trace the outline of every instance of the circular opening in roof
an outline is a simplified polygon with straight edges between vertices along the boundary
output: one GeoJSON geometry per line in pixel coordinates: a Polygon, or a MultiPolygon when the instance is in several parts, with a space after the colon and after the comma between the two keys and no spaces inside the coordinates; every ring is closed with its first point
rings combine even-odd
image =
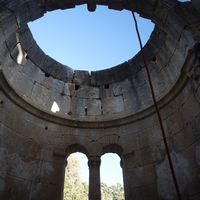
{"type": "MultiPolygon", "coordinates": [[[[59,62],[68,66],[76,70],[81,70],[94,71],[113,67],[126,61],[133,57],[139,50],[139,45],[135,31],[134,23],[131,12],[126,10],[120,11],[110,10],[105,6],[98,6],[95,12],[88,12],[85,4],[81,6],[77,6],[75,9],[59,10],[47,13],[45,16],[33,22],[29,22],[29,27],[37,43],[44,52],[59,62]]],[[[144,44],[146,43],[155,25],[149,20],[142,18],[137,15],[141,36],[144,44]]]]}

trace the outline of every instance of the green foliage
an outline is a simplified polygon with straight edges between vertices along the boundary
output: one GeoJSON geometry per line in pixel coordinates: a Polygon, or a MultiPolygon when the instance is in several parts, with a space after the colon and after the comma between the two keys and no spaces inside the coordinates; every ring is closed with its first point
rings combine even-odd
{"type": "MultiPolygon", "coordinates": [[[[74,157],[69,157],[68,160],[68,164],[66,168],[65,175],[65,180],[63,198],[65,200],[88,200],[88,194],[89,186],[85,183],[81,181],[81,170],[78,158],[74,157]]],[[[104,200],[124,200],[124,190],[123,186],[119,183],[115,185],[109,186],[105,183],[101,183],[101,199],[104,200]]]]}
{"type": "Polygon", "coordinates": [[[116,186],[114,185],[108,186],[107,184],[103,183],[101,183],[101,196],[102,200],[124,200],[124,190],[123,186],[119,183],[118,182],[116,186]]]}
{"type": "Polygon", "coordinates": [[[68,160],[68,164],[66,168],[65,174],[64,193],[64,200],[87,200],[88,198],[88,185],[85,183],[81,182],[81,176],[80,178],[81,170],[80,165],[77,157],[69,157],[68,160]]]}

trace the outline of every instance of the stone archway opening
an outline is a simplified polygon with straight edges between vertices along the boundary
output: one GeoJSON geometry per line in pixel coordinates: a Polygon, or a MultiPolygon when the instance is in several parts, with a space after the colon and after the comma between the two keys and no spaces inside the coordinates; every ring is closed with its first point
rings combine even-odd
{"type": "Polygon", "coordinates": [[[88,186],[89,174],[87,162],[88,162],[87,156],[85,154],[77,152],[78,153],[72,153],[67,159],[65,173],[64,183],[63,196],[63,200],[76,199],[88,200],[88,186]]]}
{"type": "Polygon", "coordinates": [[[124,192],[123,176],[121,164],[121,160],[119,156],[115,153],[107,153],[102,156],[101,157],[101,165],[100,169],[101,179],[101,199],[103,200],[112,199],[123,200],[125,199],[124,192]]]}

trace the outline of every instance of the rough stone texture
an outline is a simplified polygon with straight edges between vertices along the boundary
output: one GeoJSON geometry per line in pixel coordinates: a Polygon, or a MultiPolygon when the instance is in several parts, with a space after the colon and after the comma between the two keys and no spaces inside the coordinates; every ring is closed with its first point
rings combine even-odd
{"type": "Polygon", "coordinates": [[[82,85],[90,85],[90,81],[89,72],[87,71],[75,70],[74,73],[73,82],[74,84],[79,86],[82,85]]]}
{"type": "MultiPolygon", "coordinates": [[[[18,1],[4,0],[0,2],[0,199],[11,199],[30,200],[41,199],[58,200],[62,198],[63,183],[66,159],[70,154],[78,151],[83,153],[89,158],[95,157],[100,158],[103,154],[111,152],[119,155],[121,159],[124,181],[125,199],[149,200],[172,200],[177,198],[169,167],[162,135],[153,103],[143,60],[140,52],[128,61],[106,70],[91,72],[74,70],[52,59],[43,52],[33,38],[27,23],[43,16],[45,12],[60,9],[72,8],[85,2],[77,0],[63,1],[64,0],[30,1],[22,0],[18,1]]],[[[136,11],[142,16],[151,19],[156,25],[147,43],[143,48],[155,91],[155,96],[158,102],[169,148],[182,199],[188,199],[199,200],[200,196],[200,99],[200,31],[199,0],[181,3],[175,0],[133,0],[131,4],[127,1],[115,1],[99,0],[87,2],[89,10],[95,8],[96,4],[106,5],[111,9],[121,10],[126,9],[136,11]]],[[[99,199],[99,185],[90,190],[98,191],[96,197],[90,196],[90,200],[99,199]]],[[[91,183],[97,181],[98,177],[93,173],[91,183]]]]}
{"type": "Polygon", "coordinates": [[[200,13],[200,2],[197,0],[191,0],[192,4],[196,10],[200,13]]]}

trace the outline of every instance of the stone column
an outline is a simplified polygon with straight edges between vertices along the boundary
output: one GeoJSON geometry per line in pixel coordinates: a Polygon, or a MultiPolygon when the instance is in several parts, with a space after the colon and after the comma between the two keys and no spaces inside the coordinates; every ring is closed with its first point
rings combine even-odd
{"type": "Polygon", "coordinates": [[[101,200],[101,196],[100,181],[100,165],[101,161],[99,156],[92,156],[90,157],[89,158],[88,164],[89,168],[89,200],[101,200]]]}

